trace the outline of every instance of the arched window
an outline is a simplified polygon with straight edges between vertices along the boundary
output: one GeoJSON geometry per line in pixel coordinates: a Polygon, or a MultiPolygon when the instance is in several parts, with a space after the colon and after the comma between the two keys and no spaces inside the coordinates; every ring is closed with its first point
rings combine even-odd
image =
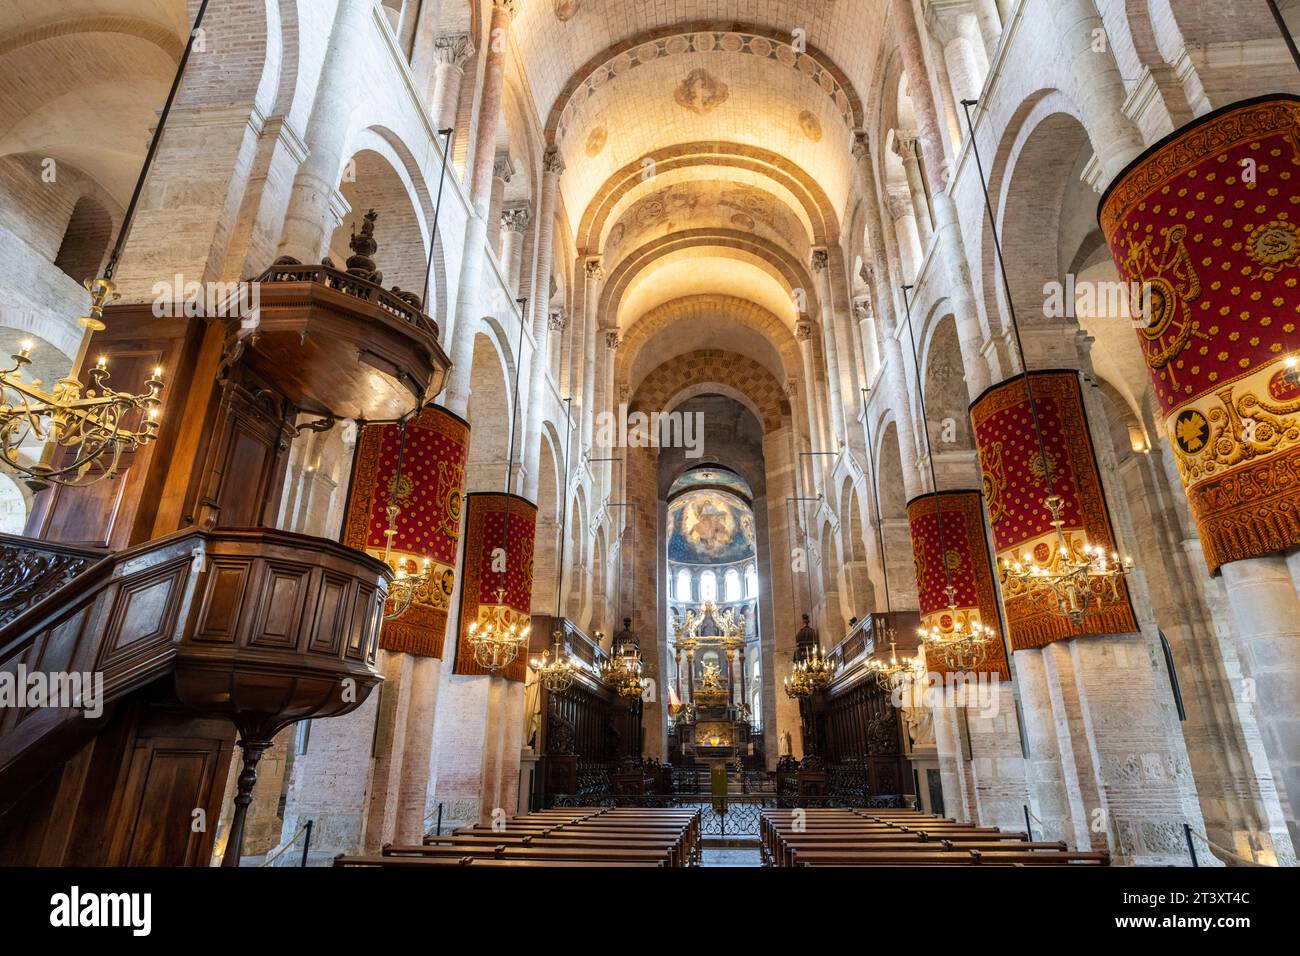
{"type": "Polygon", "coordinates": [[[752,565],[747,566],[744,574],[745,586],[745,596],[749,598],[757,597],[758,593],[758,578],[755,567],[752,565]]]}
{"type": "Polygon", "coordinates": [[[717,602],[717,584],[716,577],[710,569],[701,574],[699,583],[701,603],[709,601],[717,602]]]}
{"type": "Polygon", "coordinates": [[[724,586],[725,600],[728,602],[734,602],[742,600],[741,581],[739,572],[734,568],[730,568],[725,572],[724,579],[724,586]]]}
{"type": "Polygon", "coordinates": [[[675,596],[678,601],[689,601],[692,599],[691,594],[691,580],[689,572],[685,569],[682,569],[677,572],[676,581],[675,596]]]}

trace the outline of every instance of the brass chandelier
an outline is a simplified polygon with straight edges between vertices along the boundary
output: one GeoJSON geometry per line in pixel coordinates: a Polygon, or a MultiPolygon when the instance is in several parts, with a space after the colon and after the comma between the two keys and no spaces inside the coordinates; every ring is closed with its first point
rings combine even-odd
{"type": "Polygon", "coordinates": [[[807,657],[794,663],[791,675],[785,678],[784,687],[787,697],[800,700],[807,699],[824,689],[833,679],[838,669],[838,663],[821,655],[820,648],[815,648],[807,657]]]}
{"type": "Polygon", "coordinates": [[[563,652],[563,631],[558,629],[553,632],[555,653],[553,658],[549,651],[543,650],[541,656],[532,660],[529,665],[538,674],[538,679],[549,693],[563,693],[571,687],[580,666],[575,660],[563,652]]]}
{"type": "Polygon", "coordinates": [[[918,629],[918,635],[921,639],[928,655],[931,650],[935,651],[949,670],[972,670],[987,659],[989,646],[998,635],[993,629],[979,622],[962,617],[957,611],[954,587],[950,585],[944,590],[949,599],[948,611],[954,624],[949,631],[936,626],[918,629]]]}
{"type": "Polygon", "coordinates": [[[638,649],[625,647],[617,654],[601,664],[601,680],[613,689],[622,697],[629,699],[640,698],[644,690],[643,663],[638,649]]]}
{"type": "Polygon", "coordinates": [[[514,612],[505,602],[505,588],[499,588],[497,592],[498,604],[489,608],[489,618],[471,623],[468,629],[468,639],[473,649],[476,663],[490,672],[495,672],[508,666],[516,660],[521,650],[526,647],[531,629],[529,625],[521,626],[511,618],[514,612]]]}
{"type": "Polygon", "coordinates": [[[880,658],[871,658],[866,665],[880,687],[888,692],[892,692],[914,680],[921,670],[921,661],[916,657],[899,659],[896,650],[896,641],[891,633],[889,637],[890,654],[887,661],[880,658]]]}
{"type": "Polygon", "coordinates": [[[81,344],[66,376],[47,391],[38,380],[25,380],[24,368],[31,363],[32,344],[24,342],[13,356],[14,366],[0,371],[0,462],[21,476],[33,491],[41,491],[52,485],[85,486],[121,473],[122,456],[156,440],[163,369],[155,368],[142,393],[117,392],[108,383],[107,359],[102,357],[87,373],[91,385],[85,386],[78,376],[87,358],[93,333],[105,330],[102,310],[114,292],[113,279],[139,200],[208,6],[208,0],[201,1],[126,209],[102,277],[85,280],[91,299],[89,313],[77,319],[83,330],[81,344]],[[31,440],[42,445],[37,463],[24,463],[20,448],[31,440]]]}
{"type": "Polygon", "coordinates": [[[110,386],[106,357],[101,357],[89,371],[90,387],[85,387],[77,375],[89,349],[89,335],[104,328],[102,310],[113,290],[112,283],[101,278],[85,283],[92,296],[90,312],[78,320],[84,331],[82,346],[67,375],[47,391],[38,378],[27,379],[23,371],[31,363],[32,343],[26,340],[11,357],[14,365],[0,372],[0,455],[7,467],[23,475],[34,492],[55,485],[86,485],[119,475],[122,455],[156,440],[163,369],[155,367],[143,393],[118,392],[110,386]],[[32,439],[41,444],[42,450],[38,463],[26,465],[21,458],[22,447],[32,439]]]}
{"type": "Polygon", "coordinates": [[[1081,627],[1094,602],[1102,603],[1120,600],[1119,584],[1134,568],[1133,558],[1112,552],[1108,555],[1101,547],[1087,543],[1086,539],[1069,540],[1063,529],[1064,500],[1058,495],[1050,494],[1043,503],[1052,515],[1051,523],[1058,539],[1046,561],[1040,564],[1029,558],[1002,561],[1002,570],[1007,579],[1036,602],[1060,616],[1066,617],[1077,627],[1081,627]]]}

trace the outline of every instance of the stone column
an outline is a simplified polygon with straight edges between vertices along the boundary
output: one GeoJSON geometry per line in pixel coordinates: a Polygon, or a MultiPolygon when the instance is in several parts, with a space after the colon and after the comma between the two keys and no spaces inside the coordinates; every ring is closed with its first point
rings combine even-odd
{"type": "Polygon", "coordinates": [[[489,242],[500,260],[504,256],[502,231],[503,223],[504,196],[506,187],[512,180],[516,169],[507,151],[501,151],[496,154],[492,169],[492,179],[488,211],[486,220],[489,227],[489,242]]]}
{"type": "Polygon", "coordinates": [[[1088,133],[1097,159],[1104,173],[1106,184],[1144,149],[1139,131],[1124,111],[1127,94],[1123,79],[1109,45],[1101,52],[1095,50],[1095,31],[1105,30],[1093,0],[1058,0],[1050,5],[1054,17],[1055,35],[1059,37],[1062,57],[1069,65],[1074,81],[1072,97],[1079,107],[1081,121],[1088,133]]]}
{"type": "Polygon", "coordinates": [[[587,305],[582,340],[574,339],[574,348],[581,348],[582,389],[581,396],[582,418],[582,447],[590,452],[592,447],[595,401],[597,331],[599,320],[598,312],[601,291],[605,273],[599,256],[588,259],[585,265],[587,305]]]}
{"type": "Polygon", "coordinates": [[[1295,705],[1300,698],[1300,601],[1283,553],[1226,563],[1221,567],[1231,611],[1234,637],[1240,649],[1246,677],[1238,694],[1253,705],[1260,733],[1294,846],[1300,846],[1300,834],[1295,817],[1300,804],[1300,719],[1295,705]]]}
{"type": "Polygon", "coordinates": [[[975,0],[974,5],[977,22],[988,59],[992,62],[999,44],[1002,31],[1002,20],[995,0],[975,0]]]}
{"type": "Polygon", "coordinates": [[[478,120],[475,130],[469,181],[469,194],[473,209],[466,231],[464,251],[461,263],[455,319],[451,334],[451,357],[453,363],[442,403],[452,412],[463,417],[468,410],[474,339],[481,320],[481,278],[486,253],[488,210],[491,194],[496,135],[500,118],[504,84],[504,66],[508,48],[510,24],[514,9],[514,0],[493,0],[478,120]]]}
{"type": "MultiPolygon", "coordinates": [[[[956,36],[944,45],[944,59],[954,97],[959,101],[963,99],[977,99],[982,89],[983,73],[970,40],[962,33],[958,32],[956,36]]],[[[958,102],[958,114],[959,120],[965,115],[958,102]]]]}
{"type": "MultiPolygon", "coordinates": [[[[809,412],[809,425],[812,430],[811,441],[813,451],[824,450],[828,443],[827,430],[825,420],[824,402],[820,393],[820,385],[816,376],[816,366],[813,341],[814,325],[806,316],[801,316],[796,326],[796,337],[798,341],[805,381],[805,398],[809,412]]],[[[797,457],[793,467],[802,470],[797,457]]],[[[820,469],[813,469],[814,474],[820,474],[820,469]]],[[[800,449],[796,448],[794,453],[798,455],[800,449]]]]}
{"type": "Polygon", "coordinates": [[[525,474],[525,497],[535,501],[537,497],[542,425],[545,412],[546,372],[549,367],[558,385],[558,366],[551,361],[552,353],[558,356],[563,324],[563,313],[550,311],[550,283],[553,271],[554,229],[555,206],[559,181],[565,166],[554,148],[543,155],[541,184],[539,199],[536,265],[531,279],[530,306],[533,335],[536,342],[531,375],[523,458],[525,474]],[[558,331],[555,320],[557,315],[561,318],[558,331]]]}
{"type": "Polygon", "coordinates": [[[844,410],[841,382],[846,376],[841,366],[835,326],[835,318],[829,270],[829,252],[825,249],[814,249],[812,255],[811,262],[822,312],[823,346],[826,364],[826,386],[828,391],[832,433],[830,442],[824,450],[836,452],[845,441],[844,410]]]}
{"type": "Polygon", "coordinates": [[[561,388],[561,371],[560,367],[563,349],[564,336],[566,325],[566,312],[562,309],[555,309],[550,311],[547,322],[551,373],[558,389],[561,388]]]}
{"type": "Polygon", "coordinates": [[[919,272],[923,255],[923,251],[918,231],[914,207],[909,190],[899,190],[890,188],[887,195],[888,206],[894,225],[901,260],[902,278],[909,283],[915,280],[919,272]]]}
{"type": "Polygon", "coordinates": [[[895,414],[905,495],[908,500],[924,492],[920,477],[916,441],[916,433],[909,395],[908,378],[902,348],[896,335],[885,336],[885,364],[892,370],[889,376],[891,401],[895,414]]]}
{"type": "Polygon", "coordinates": [[[937,194],[946,188],[948,173],[937,103],[931,84],[924,53],[925,43],[914,11],[913,0],[890,0],[891,12],[900,47],[904,70],[908,79],[908,90],[918,122],[918,135],[923,148],[926,171],[932,194],[937,194]]]}
{"type": "Polygon", "coordinates": [[[461,33],[439,36],[433,41],[431,56],[435,64],[433,72],[430,113],[437,129],[454,128],[458,112],[464,75],[464,67],[472,51],[469,34],[461,33]]]}
{"type": "MultiPolygon", "coordinates": [[[[616,358],[621,339],[619,331],[614,328],[605,328],[603,332],[603,340],[598,344],[601,354],[601,366],[600,405],[597,411],[605,412],[617,415],[619,400],[615,392],[616,358]]],[[[613,483],[614,475],[619,469],[619,462],[607,462],[600,480],[600,488],[603,498],[608,499],[614,495],[613,483]]],[[[599,450],[593,457],[615,457],[619,451],[613,446],[599,450]]]]}
{"type": "Polygon", "coordinates": [[[527,202],[522,202],[509,205],[503,211],[500,218],[502,243],[502,269],[511,292],[517,297],[522,291],[521,276],[524,234],[531,221],[531,211],[527,202]]]}
{"type": "Polygon", "coordinates": [[[921,172],[916,150],[917,136],[914,130],[895,130],[894,150],[901,160],[906,176],[917,230],[920,241],[921,253],[918,264],[923,260],[933,234],[930,206],[921,172]]]}
{"type": "Polygon", "coordinates": [[[336,222],[329,211],[346,156],[349,110],[357,91],[357,74],[363,71],[361,63],[370,24],[371,0],[339,0],[304,137],[307,154],[295,177],[281,234],[279,253],[310,263],[319,262],[325,253],[336,222]]]}
{"type": "Polygon", "coordinates": [[[854,316],[858,324],[863,353],[862,360],[865,381],[870,384],[881,362],[881,355],[876,336],[876,323],[870,296],[864,296],[855,300],[853,304],[854,316]]]}

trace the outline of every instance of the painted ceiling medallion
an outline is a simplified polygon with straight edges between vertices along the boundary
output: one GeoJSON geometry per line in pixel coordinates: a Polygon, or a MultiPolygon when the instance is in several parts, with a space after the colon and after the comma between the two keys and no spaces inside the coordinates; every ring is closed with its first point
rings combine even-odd
{"type": "Polygon", "coordinates": [[[607,128],[604,125],[593,128],[588,137],[585,147],[585,151],[588,157],[595,157],[601,152],[606,144],[608,136],[607,128]]]}
{"type": "Polygon", "coordinates": [[[730,92],[728,85],[703,68],[693,69],[677,88],[673,96],[678,104],[700,115],[706,115],[728,99],[730,92]]]}
{"type": "Polygon", "coordinates": [[[553,0],[553,8],[556,19],[562,22],[570,20],[577,14],[581,7],[583,0],[553,0]]]}
{"type": "Polygon", "coordinates": [[[815,114],[808,110],[804,110],[800,112],[798,119],[800,127],[806,136],[813,142],[819,142],[823,137],[823,132],[821,124],[815,114]]]}

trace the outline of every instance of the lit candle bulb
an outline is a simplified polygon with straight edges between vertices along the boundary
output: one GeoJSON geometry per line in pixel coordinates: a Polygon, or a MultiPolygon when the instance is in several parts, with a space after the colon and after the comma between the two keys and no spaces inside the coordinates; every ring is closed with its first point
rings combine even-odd
{"type": "Polygon", "coordinates": [[[20,347],[20,355],[25,358],[30,357],[30,354],[33,347],[33,342],[30,340],[22,340],[20,347]]]}
{"type": "Polygon", "coordinates": [[[100,355],[97,362],[97,367],[101,369],[106,368],[106,356],[100,355]]]}

